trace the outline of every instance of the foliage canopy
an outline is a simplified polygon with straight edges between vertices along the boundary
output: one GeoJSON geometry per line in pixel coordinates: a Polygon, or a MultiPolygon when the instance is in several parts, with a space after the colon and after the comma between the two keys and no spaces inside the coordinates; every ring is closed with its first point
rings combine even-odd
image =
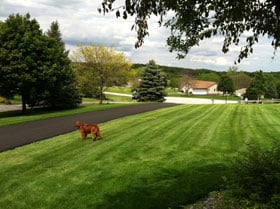
{"type": "Polygon", "coordinates": [[[218,84],[218,90],[223,92],[223,94],[227,93],[232,94],[234,91],[234,86],[233,81],[230,77],[226,75],[222,75],[218,84]]]}
{"type": "Polygon", "coordinates": [[[9,98],[15,95],[21,95],[22,101],[22,111],[25,112],[27,104],[31,106],[46,104],[55,107],[73,107],[80,103],[81,101],[75,91],[74,82],[74,75],[70,66],[70,61],[64,51],[57,39],[48,37],[42,33],[39,23],[28,14],[24,16],[17,14],[15,15],[10,15],[4,23],[1,23],[0,40],[0,94],[9,98]],[[70,93],[74,99],[70,101],[65,99],[70,93]],[[58,97],[61,101],[57,101],[58,97]]]}
{"type": "Polygon", "coordinates": [[[280,0],[266,0],[262,1],[252,0],[185,0],[126,0],[122,6],[117,8],[114,7],[115,0],[102,0],[102,6],[97,10],[104,13],[115,10],[117,18],[121,16],[125,19],[130,15],[135,17],[135,24],[131,27],[137,31],[137,41],[135,45],[136,48],[142,45],[146,36],[149,35],[148,30],[148,21],[152,15],[159,16],[159,24],[169,28],[171,32],[166,42],[170,47],[170,51],[176,51],[179,58],[184,58],[192,46],[198,45],[201,40],[218,35],[224,36],[224,42],[222,48],[223,53],[228,52],[230,45],[238,45],[242,43],[242,47],[237,61],[239,62],[253,52],[253,45],[258,42],[260,36],[267,36],[271,38],[271,43],[275,50],[280,46],[280,0]],[[173,17],[166,19],[168,11],[173,17]],[[245,32],[251,34],[246,37],[245,32]],[[242,42],[245,35],[245,44],[242,42]]]}
{"type": "Polygon", "coordinates": [[[260,72],[256,72],[254,77],[250,84],[250,86],[248,87],[244,96],[248,98],[248,99],[259,100],[265,93],[267,89],[266,80],[264,76],[262,71],[258,71],[260,72]]]}
{"type": "Polygon", "coordinates": [[[107,48],[102,45],[94,46],[96,45],[90,45],[86,46],[80,45],[78,49],[74,52],[72,58],[75,63],[74,66],[76,74],[77,75],[80,89],[83,91],[84,95],[94,96],[98,96],[101,104],[103,100],[103,93],[106,87],[109,87],[113,85],[120,85],[125,84],[128,80],[129,74],[129,70],[131,66],[130,62],[127,61],[124,54],[115,51],[111,48],[107,48]]]}

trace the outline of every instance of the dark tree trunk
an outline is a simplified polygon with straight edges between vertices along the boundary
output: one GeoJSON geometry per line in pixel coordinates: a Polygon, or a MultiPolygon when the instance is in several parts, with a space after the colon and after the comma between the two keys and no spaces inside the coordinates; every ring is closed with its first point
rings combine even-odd
{"type": "Polygon", "coordinates": [[[101,86],[100,93],[100,104],[103,104],[103,88],[101,86]]]}
{"type": "Polygon", "coordinates": [[[22,94],[22,114],[25,114],[26,112],[26,98],[24,94],[22,94]]]}

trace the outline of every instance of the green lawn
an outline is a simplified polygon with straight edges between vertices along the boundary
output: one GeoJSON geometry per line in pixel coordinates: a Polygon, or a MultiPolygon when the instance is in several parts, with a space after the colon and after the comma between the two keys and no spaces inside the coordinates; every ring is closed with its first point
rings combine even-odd
{"type": "Polygon", "coordinates": [[[103,102],[106,103],[110,103],[108,104],[116,102],[117,103],[135,103],[137,102],[132,100],[132,95],[131,97],[123,96],[118,96],[114,95],[106,94],[106,98],[107,100],[103,102]]]}
{"type": "Polygon", "coordinates": [[[23,115],[22,114],[20,110],[16,111],[0,112],[0,127],[3,126],[21,123],[50,118],[58,117],[76,114],[88,112],[98,111],[112,108],[125,107],[123,106],[134,105],[132,104],[106,104],[102,105],[96,104],[88,104],[86,105],[81,105],[77,108],[73,109],[65,110],[52,111],[44,109],[31,109],[27,110],[27,113],[23,115]]]}
{"type": "Polygon", "coordinates": [[[230,176],[230,164],[239,151],[244,150],[248,142],[263,147],[268,147],[273,140],[279,140],[280,130],[280,105],[182,105],[127,117],[102,124],[100,126],[104,139],[93,143],[89,140],[80,141],[78,131],[56,137],[9,151],[0,154],[0,208],[10,209],[44,209],[158,209],[177,208],[182,205],[192,202],[214,190],[218,189],[223,182],[222,176],[230,176]]]}
{"type": "Polygon", "coordinates": [[[106,90],[104,91],[110,92],[117,93],[132,94],[132,90],[131,87],[123,86],[113,86],[115,87],[110,87],[106,88],[106,90]]]}
{"type": "MultiPolygon", "coordinates": [[[[166,88],[165,91],[167,95],[166,96],[184,97],[191,98],[203,98],[207,99],[224,100],[232,100],[236,101],[240,100],[240,98],[236,96],[232,95],[225,97],[227,96],[217,95],[199,95],[193,96],[195,95],[190,96],[185,93],[183,93],[177,90],[175,92],[174,89],[168,88],[166,88]]],[[[106,90],[106,91],[115,93],[119,93],[132,94],[131,88],[130,87],[120,86],[121,87],[116,86],[114,87],[108,87],[106,90]]],[[[118,98],[113,98],[113,101],[121,101],[118,99],[122,97],[120,97],[118,98]]],[[[128,102],[132,100],[128,98],[124,98],[125,99],[123,100],[128,102]]],[[[107,98],[110,95],[106,95],[107,98]]]]}

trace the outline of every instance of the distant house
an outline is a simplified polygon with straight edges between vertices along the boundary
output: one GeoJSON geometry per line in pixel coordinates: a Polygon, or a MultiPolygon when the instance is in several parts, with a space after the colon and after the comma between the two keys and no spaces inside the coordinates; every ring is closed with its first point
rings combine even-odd
{"type": "Polygon", "coordinates": [[[210,81],[194,80],[188,80],[184,86],[183,86],[181,90],[189,95],[211,95],[218,94],[221,92],[218,92],[217,87],[217,83],[215,82],[210,81]]]}
{"type": "Polygon", "coordinates": [[[239,97],[240,97],[246,93],[247,88],[240,88],[242,89],[238,89],[235,91],[235,95],[239,97]]]}

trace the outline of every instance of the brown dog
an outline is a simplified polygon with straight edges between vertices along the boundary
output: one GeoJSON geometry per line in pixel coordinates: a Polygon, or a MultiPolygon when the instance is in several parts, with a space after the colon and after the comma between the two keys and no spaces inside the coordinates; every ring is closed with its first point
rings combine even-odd
{"type": "Polygon", "coordinates": [[[101,138],[102,138],[102,136],[99,128],[97,124],[86,124],[79,122],[81,121],[76,121],[75,123],[75,127],[79,128],[81,135],[81,139],[83,140],[87,138],[87,134],[91,133],[92,137],[92,141],[97,140],[101,138]]]}

